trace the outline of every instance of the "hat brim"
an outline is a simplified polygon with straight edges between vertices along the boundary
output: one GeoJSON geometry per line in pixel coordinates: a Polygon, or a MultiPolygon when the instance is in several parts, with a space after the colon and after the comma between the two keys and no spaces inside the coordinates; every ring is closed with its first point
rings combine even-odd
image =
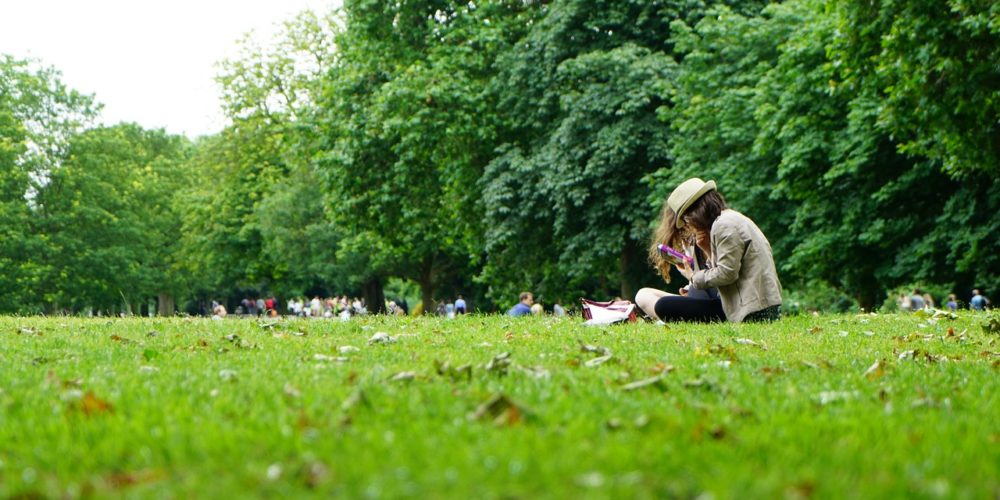
{"type": "Polygon", "coordinates": [[[676,213],[675,228],[683,228],[685,224],[683,220],[683,216],[685,212],[692,204],[709,191],[716,190],[716,183],[712,180],[705,182],[693,195],[688,198],[676,213]]]}

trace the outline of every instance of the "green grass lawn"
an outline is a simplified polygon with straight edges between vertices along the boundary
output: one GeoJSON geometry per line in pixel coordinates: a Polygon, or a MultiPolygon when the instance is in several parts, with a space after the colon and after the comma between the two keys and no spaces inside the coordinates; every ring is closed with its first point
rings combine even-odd
{"type": "Polygon", "coordinates": [[[772,325],[627,325],[585,328],[579,319],[466,316],[455,320],[375,317],[347,322],[295,320],[265,327],[253,320],[159,319],[0,318],[0,497],[150,496],[155,497],[309,496],[459,498],[534,497],[931,497],[990,498],[1000,494],[1000,336],[983,332],[981,316],[965,313],[956,320],[931,321],[911,315],[790,317],[772,325]],[[395,342],[368,342],[382,332],[395,342]]]}

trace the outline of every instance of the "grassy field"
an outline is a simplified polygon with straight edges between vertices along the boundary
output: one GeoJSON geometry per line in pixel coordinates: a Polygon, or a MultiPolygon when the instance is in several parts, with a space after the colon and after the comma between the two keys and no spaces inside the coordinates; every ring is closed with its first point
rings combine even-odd
{"type": "Polygon", "coordinates": [[[252,320],[0,318],[0,497],[134,496],[139,497],[325,496],[442,498],[581,497],[591,498],[731,497],[923,497],[996,498],[1000,490],[1000,335],[983,332],[982,317],[967,313],[954,320],[890,315],[791,317],[771,325],[630,325],[585,328],[578,319],[468,316],[454,320],[374,317],[347,322],[294,320],[264,325],[252,320]]]}

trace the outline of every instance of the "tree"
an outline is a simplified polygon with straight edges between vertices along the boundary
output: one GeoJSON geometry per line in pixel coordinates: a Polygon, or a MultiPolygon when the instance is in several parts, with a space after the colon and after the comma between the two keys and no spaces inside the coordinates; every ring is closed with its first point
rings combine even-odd
{"type": "Polygon", "coordinates": [[[131,312],[134,304],[144,304],[154,297],[172,297],[182,289],[184,284],[174,271],[176,247],[180,234],[179,216],[174,210],[173,195],[194,180],[183,169],[189,145],[184,137],[167,135],[161,130],[145,130],[133,123],[109,127],[98,127],[71,137],[65,156],[60,165],[49,173],[48,180],[36,196],[38,225],[47,242],[43,253],[47,267],[42,284],[48,308],[53,311],[80,311],[90,307],[107,311],[115,310],[120,303],[126,312],[131,312]]]}
{"type": "MultiPolygon", "coordinates": [[[[699,19],[705,6],[673,1],[616,2],[569,0],[540,6],[542,15],[529,32],[500,60],[500,72],[494,83],[505,125],[498,154],[490,164],[481,187],[489,230],[486,235],[488,259],[482,280],[494,286],[494,296],[515,297],[517,289],[530,288],[548,298],[566,301],[588,292],[628,297],[653,278],[644,258],[650,215],[658,211],[647,206],[650,188],[639,179],[670,163],[667,146],[669,127],[657,120],[657,114],[670,106],[674,62],[669,23],[677,19],[699,19]]],[[[751,12],[761,7],[759,2],[740,2],[741,8],[751,12]]]]}
{"type": "Polygon", "coordinates": [[[425,311],[430,311],[436,288],[457,269],[462,269],[482,251],[473,235],[477,226],[474,183],[491,153],[493,122],[484,90],[492,62],[523,8],[516,2],[485,2],[481,4],[444,1],[409,2],[401,4],[357,1],[345,3],[345,30],[338,39],[340,59],[331,73],[325,103],[328,154],[320,164],[330,184],[333,213],[346,234],[337,257],[364,266],[353,278],[367,284],[369,304],[381,308],[381,283],[390,275],[405,278],[420,284],[425,311]]]}
{"type": "Polygon", "coordinates": [[[39,279],[46,265],[41,255],[47,241],[37,230],[34,198],[39,188],[44,185],[51,170],[57,166],[69,137],[92,120],[98,109],[91,97],[66,88],[59,79],[59,73],[52,68],[36,68],[37,64],[0,54],[0,221],[0,279],[0,312],[39,312],[41,305],[39,279]]]}
{"type": "Polygon", "coordinates": [[[240,288],[263,292],[298,294],[331,276],[327,265],[334,257],[334,248],[316,245],[304,247],[296,243],[318,236],[328,244],[332,234],[322,221],[322,200],[302,182],[316,178],[311,169],[316,134],[312,118],[321,76],[334,61],[333,34],[337,30],[335,17],[305,11],[285,23],[270,43],[263,43],[248,34],[242,41],[239,57],[222,62],[219,78],[225,111],[233,123],[220,134],[200,141],[192,164],[203,182],[185,195],[184,262],[189,273],[199,277],[197,289],[203,296],[228,296],[240,288]]]}
{"type": "MultiPolygon", "coordinates": [[[[905,151],[880,121],[881,99],[873,80],[856,78],[858,69],[831,59],[840,21],[821,1],[801,0],[768,7],[760,17],[743,16],[724,9],[704,18],[693,30],[677,29],[678,44],[685,53],[680,69],[677,106],[669,116],[675,131],[672,146],[680,171],[709,171],[734,188],[736,206],[747,208],[773,238],[777,262],[792,286],[803,290],[830,285],[853,296],[864,308],[875,307],[885,298],[884,290],[921,281],[943,283],[967,282],[971,267],[960,260],[972,240],[993,238],[971,223],[977,210],[997,205],[988,185],[961,182],[945,175],[937,161],[905,151]],[[738,45],[726,42],[734,38],[743,41],[738,45]]],[[[995,260],[978,251],[976,273],[995,273],[995,260]]]]}

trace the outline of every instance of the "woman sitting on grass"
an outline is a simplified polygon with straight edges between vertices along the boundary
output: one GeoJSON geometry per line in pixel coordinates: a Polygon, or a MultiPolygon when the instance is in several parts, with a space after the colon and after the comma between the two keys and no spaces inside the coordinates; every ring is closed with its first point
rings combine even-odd
{"type": "Polygon", "coordinates": [[[671,193],[662,210],[660,224],[655,232],[649,252],[650,261],[668,283],[671,264],[689,280],[689,285],[681,290],[681,296],[651,288],[643,288],[637,293],[635,302],[649,317],[663,321],[772,321],[780,318],[781,290],[769,242],[754,222],[739,212],[727,208],[724,198],[717,192],[715,182],[692,178],[682,183],[671,193]],[[692,263],[673,259],[658,248],[661,243],[695,257],[692,263]]]}

